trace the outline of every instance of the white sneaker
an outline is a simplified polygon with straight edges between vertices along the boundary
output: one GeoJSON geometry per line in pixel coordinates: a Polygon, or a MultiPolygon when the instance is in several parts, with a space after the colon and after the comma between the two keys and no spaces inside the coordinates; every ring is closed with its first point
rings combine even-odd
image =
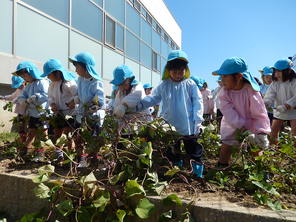
{"type": "Polygon", "coordinates": [[[78,168],[85,168],[89,166],[89,163],[87,162],[87,158],[82,158],[79,163],[77,167],[78,168]]]}

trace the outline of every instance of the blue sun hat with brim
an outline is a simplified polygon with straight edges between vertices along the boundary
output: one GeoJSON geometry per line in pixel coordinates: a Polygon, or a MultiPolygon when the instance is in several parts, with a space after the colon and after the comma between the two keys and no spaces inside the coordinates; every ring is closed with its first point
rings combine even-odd
{"type": "Polygon", "coordinates": [[[269,66],[265,66],[267,67],[264,67],[262,71],[262,75],[267,76],[271,76],[273,72],[273,68],[269,66]]]}
{"type": "Polygon", "coordinates": [[[92,77],[98,80],[102,80],[102,78],[95,70],[95,63],[96,65],[94,58],[90,53],[86,52],[83,52],[78,54],[74,57],[71,57],[69,58],[70,62],[77,62],[85,64],[87,71],[92,77]]]}
{"type": "Polygon", "coordinates": [[[273,68],[281,71],[287,69],[292,68],[293,66],[293,62],[289,59],[282,59],[278,60],[274,65],[273,68]]]}
{"type": "Polygon", "coordinates": [[[12,76],[11,81],[12,79],[12,82],[11,87],[14,88],[19,88],[24,82],[25,81],[22,77],[18,76],[12,76]]]}
{"type": "MultiPolygon", "coordinates": [[[[169,54],[167,60],[167,62],[177,59],[180,59],[186,61],[188,64],[188,57],[186,53],[184,51],[180,50],[172,50],[169,54]]],[[[170,78],[169,73],[169,69],[168,71],[167,66],[165,66],[165,68],[163,72],[162,80],[164,80],[170,78]]],[[[190,78],[190,71],[188,67],[189,66],[187,66],[184,78],[190,78]]]]}
{"type": "Polygon", "coordinates": [[[255,91],[260,91],[260,86],[252,75],[252,74],[247,71],[247,65],[243,59],[238,57],[232,57],[227,59],[222,63],[222,64],[220,68],[212,73],[214,75],[231,75],[239,73],[242,73],[244,79],[248,80],[252,87],[255,91]]]}
{"type": "Polygon", "coordinates": [[[131,78],[132,80],[131,85],[137,85],[139,81],[135,80],[135,75],[134,75],[132,70],[127,66],[126,65],[122,65],[117,67],[116,67],[114,71],[113,72],[113,80],[109,82],[114,85],[118,86],[122,84],[126,79],[131,78]]]}
{"type": "Polygon", "coordinates": [[[74,80],[76,79],[76,75],[73,73],[66,71],[59,60],[55,59],[50,59],[44,64],[43,69],[44,73],[40,76],[42,77],[46,77],[52,73],[52,72],[56,71],[60,71],[62,73],[64,80],[69,81],[74,80]]]}
{"type": "Polygon", "coordinates": [[[149,83],[147,83],[143,85],[144,90],[145,89],[148,89],[153,88],[151,84],[149,83]]]}
{"type": "Polygon", "coordinates": [[[26,61],[22,62],[17,65],[16,71],[12,73],[13,75],[18,76],[17,72],[19,72],[21,70],[25,69],[28,73],[33,79],[42,79],[40,70],[37,67],[34,63],[26,61]]]}
{"type": "Polygon", "coordinates": [[[192,79],[198,87],[200,90],[202,88],[204,83],[205,83],[205,80],[202,79],[196,76],[191,76],[190,79],[192,79]]]}

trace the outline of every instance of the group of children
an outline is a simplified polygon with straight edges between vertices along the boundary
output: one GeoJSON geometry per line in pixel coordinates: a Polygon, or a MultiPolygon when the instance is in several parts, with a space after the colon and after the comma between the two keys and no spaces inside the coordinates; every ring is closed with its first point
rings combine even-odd
{"type": "MultiPolygon", "coordinates": [[[[23,138],[24,142],[24,152],[28,152],[32,147],[37,128],[42,129],[45,136],[48,125],[41,117],[44,111],[49,108],[56,116],[54,128],[56,138],[81,124],[81,120],[86,116],[94,120],[93,131],[102,126],[106,109],[111,109],[114,115],[118,119],[120,128],[126,128],[126,121],[135,118],[145,121],[151,121],[152,107],[159,105],[158,116],[162,117],[169,123],[174,126],[177,132],[182,136],[185,150],[192,160],[193,171],[197,176],[201,176],[203,147],[197,143],[197,137],[200,133],[201,125],[207,115],[213,115],[214,102],[222,119],[220,129],[222,144],[218,163],[218,167],[227,167],[231,158],[232,148],[240,144],[235,137],[237,130],[244,131],[248,130],[253,134],[256,145],[264,149],[269,145],[269,134],[271,143],[276,143],[283,121],[290,120],[292,129],[292,135],[296,136],[296,84],[296,75],[292,68],[292,63],[288,58],[277,61],[273,67],[266,67],[262,70],[264,83],[260,88],[258,83],[248,70],[247,65],[243,59],[236,57],[226,59],[218,70],[214,71],[212,75],[219,75],[219,86],[212,95],[205,82],[194,76],[190,76],[189,61],[185,52],[181,50],[174,50],[169,53],[166,65],[163,72],[161,83],[154,88],[149,84],[142,85],[137,81],[133,72],[128,66],[124,65],[116,67],[113,73],[113,90],[110,101],[107,106],[101,77],[95,70],[95,61],[90,53],[81,53],[68,60],[75,66],[78,80],[75,75],[65,70],[57,59],[48,60],[44,65],[42,76],[35,65],[29,62],[23,62],[18,65],[13,78],[23,77],[27,84],[22,90],[21,85],[13,85],[21,90],[14,102],[25,107],[22,112],[18,112],[20,118],[25,115],[29,116],[27,137],[23,138]],[[269,107],[273,108],[273,118],[271,128],[268,113],[272,114],[269,107]],[[65,116],[71,116],[74,118],[65,120],[65,116]],[[44,77],[50,79],[50,83],[44,77]]],[[[168,150],[167,156],[173,164],[182,165],[182,160],[173,150],[168,150]]],[[[173,147],[180,150],[180,142],[173,147]]],[[[79,155],[83,155],[83,151],[79,151],[79,155]]]]}

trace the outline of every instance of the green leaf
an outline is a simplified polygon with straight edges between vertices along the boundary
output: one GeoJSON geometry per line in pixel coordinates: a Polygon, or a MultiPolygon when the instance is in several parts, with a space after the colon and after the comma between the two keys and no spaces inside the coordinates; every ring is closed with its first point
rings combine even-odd
{"type": "Polygon", "coordinates": [[[180,198],[175,194],[170,194],[172,195],[169,195],[165,198],[163,200],[164,205],[168,206],[177,205],[182,206],[182,202],[180,198]]]}
{"type": "Polygon", "coordinates": [[[180,168],[176,166],[174,166],[174,167],[168,170],[165,174],[165,176],[172,176],[179,172],[180,172],[180,168]]]}
{"type": "Polygon", "coordinates": [[[111,178],[109,180],[110,184],[114,185],[122,179],[125,174],[125,172],[124,171],[120,172],[120,173],[115,175],[111,178]]]}
{"type": "Polygon", "coordinates": [[[41,166],[38,170],[38,173],[42,175],[42,174],[46,174],[48,176],[52,174],[53,173],[54,173],[55,168],[54,166],[49,164],[50,165],[46,165],[42,167],[41,166]]]}
{"type": "Polygon", "coordinates": [[[41,199],[49,198],[50,197],[49,193],[50,191],[49,186],[48,188],[45,184],[41,183],[36,187],[34,188],[34,192],[37,197],[41,199]]]}
{"type": "Polygon", "coordinates": [[[71,200],[66,200],[56,205],[56,207],[58,210],[64,217],[69,215],[73,212],[74,208],[71,200]]]}
{"type": "Polygon", "coordinates": [[[105,191],[100,192],[98,199],[94,200],[92,203],[95,208],[99,208],[100,213],[101,212],[104,211],[105,207],[109,204],[110,198],[110,193],[108,191],[104,190],[105,191]]]}
{"type": "Polygon", "coordinates": [[[144,198],[145,199],[141,199],[138,204],[135,210],[136,214],[142,219],[146,219],[150,217],[153,212],[155,208],[155,205],[151,203],[148,199],[144,198]]]}
{"type": "Polygon", "coordinates": [[[88,210],[89,207],[81,206],[83,207],[80,207],[77,211],[77,218],[78,220],[76,221],[83,222],[88,222],[92,221],[92,216],[90,212],[88,210]]]}
{"type": "Polygon", "coordinates": [[[267,204],[271,209],[275,211],[282,210],[282,206],[280,202],[278,201],[272,202],[274,201],[269,200],[268,199],[267,204]]]}
{"type": "Polygon", "coordinates": [[[163,222],[170,221],[172,218],[173,214],[172,210],[168,210],[170,211],[165,212],[160,215],[160,220],[158,221],[163,222]]]}
{"type": "Polygon", "coordinates": [[[45,182],[49,180],[49,177],[45,174],[41,174],[43,175],[40,175],[36,177],[35,177],[31,180],[35,183],[41,183],[45,182]]]}
{"type": "Polygon", "coordinates": [[[138,184],[136,180],[128,180],[126,183],[125,188],[124,188],[127,195],[127,197],[131,197],[138,194],[142,194],[146,195],[144,188],[140,185],[138,184]]]}
{"type": "Polygon", "coordinates": [[[91,172],[90,174],[86,176],[82,176],[80,180],[80,183],[83,185],[81,186],[85,186],[90,189],[94,188],[95,184],[97,181],[97,180],[93,173],[91,172]]]}
{"type": "Polygon", "coordinates": [[[41,147],[55,148],[55,146],[51,140],[52,139],[50,139],[46,140],[44,143],[44,141],[40,141],[41,147]]]}
{"type": "Polygon", "coordinates": [[[66,135],[64,134],[62,134],[56,141],[56,146],[61,147],[65,145],[67,143],[68,139],[66,135]]]}
{"type": "Polygon", "coordinates": [[[276,196],[280,196],[280,195],[276,190],[274,187],[267,183],[266,182],[252,181],[253,184],[259,187],[265,191],[271,194],[276,196]]]}
{"type": "Polygon", "coordinates": [[[118,217],[119,222],[124,222],[124,217],[126,216],[126,212],[124,210],[118,209],[116,213],[117,219],[118,217]]]}

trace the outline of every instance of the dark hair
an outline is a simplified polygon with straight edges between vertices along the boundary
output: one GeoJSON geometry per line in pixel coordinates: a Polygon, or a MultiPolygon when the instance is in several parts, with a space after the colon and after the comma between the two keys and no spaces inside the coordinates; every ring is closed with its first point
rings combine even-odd
{"type": "MultiPolygon", "coordinates": [[[[236,75],[237,77],[239,73],[233,73],[235,74],[231,74],[231,75],[233,79],[233,81],[236,77],[236,75]]],[[[251,85],[251,84],[247,79],[243,78],[242,77],[243,82],[251,85]]]]}
{"type": "MultiPolygon", "coordinates": [[[[282,70],[282,81],[284,82],[288,81],[292,81],[295,77],[296,79],[296,74],[294,70],[290,68],[282,70]]],[[[274,71],[272,75],[272,80],[274,81],[278,81],[277,77],[275,77],[275,68],[274,71]]]]}
{"type": "Polygon", "coordinates": [[[27,69],[25,67],[24,69],[18,70],[16,73],[18,76],[22,74],[29,73],[27,69]]]}
{"type": "Polygon", "coordinates": [[[86,71],[86,64],[85,64],[81,62],[79,62],[73,61],[73,65],[75,66],[78,65],[82,66],[86,71]]]}
{"type": "Polygon", "coordinates": [[[60,70],[56,70],[52,72],[52,74],[53,72],[55,76],[57,73],[60,73],[60,76],[62,80],[60,87],[60,92],[63,93],[63,84],[65,81],[64,77],[61,71],[60,70]]]}
{"type": "Polygon", "coordinates": [[[187,66],[188,62],[181,59],[173,59],[175,60],[168,61],[166,65],[166,68],[169,70],[178,70],[182,68],[187,68],[187,66]]]}
{"type": "Polygon", "coordinates": [[[254,78],[260,87],[262,84],[262,82],[256,77],[254,77],[254,78]]]}
{"type": "Polygon", "coordinates": [[[207,82],[204,82],[203,85],[204,88],[208,88],[208,86],[207,82]]]}

